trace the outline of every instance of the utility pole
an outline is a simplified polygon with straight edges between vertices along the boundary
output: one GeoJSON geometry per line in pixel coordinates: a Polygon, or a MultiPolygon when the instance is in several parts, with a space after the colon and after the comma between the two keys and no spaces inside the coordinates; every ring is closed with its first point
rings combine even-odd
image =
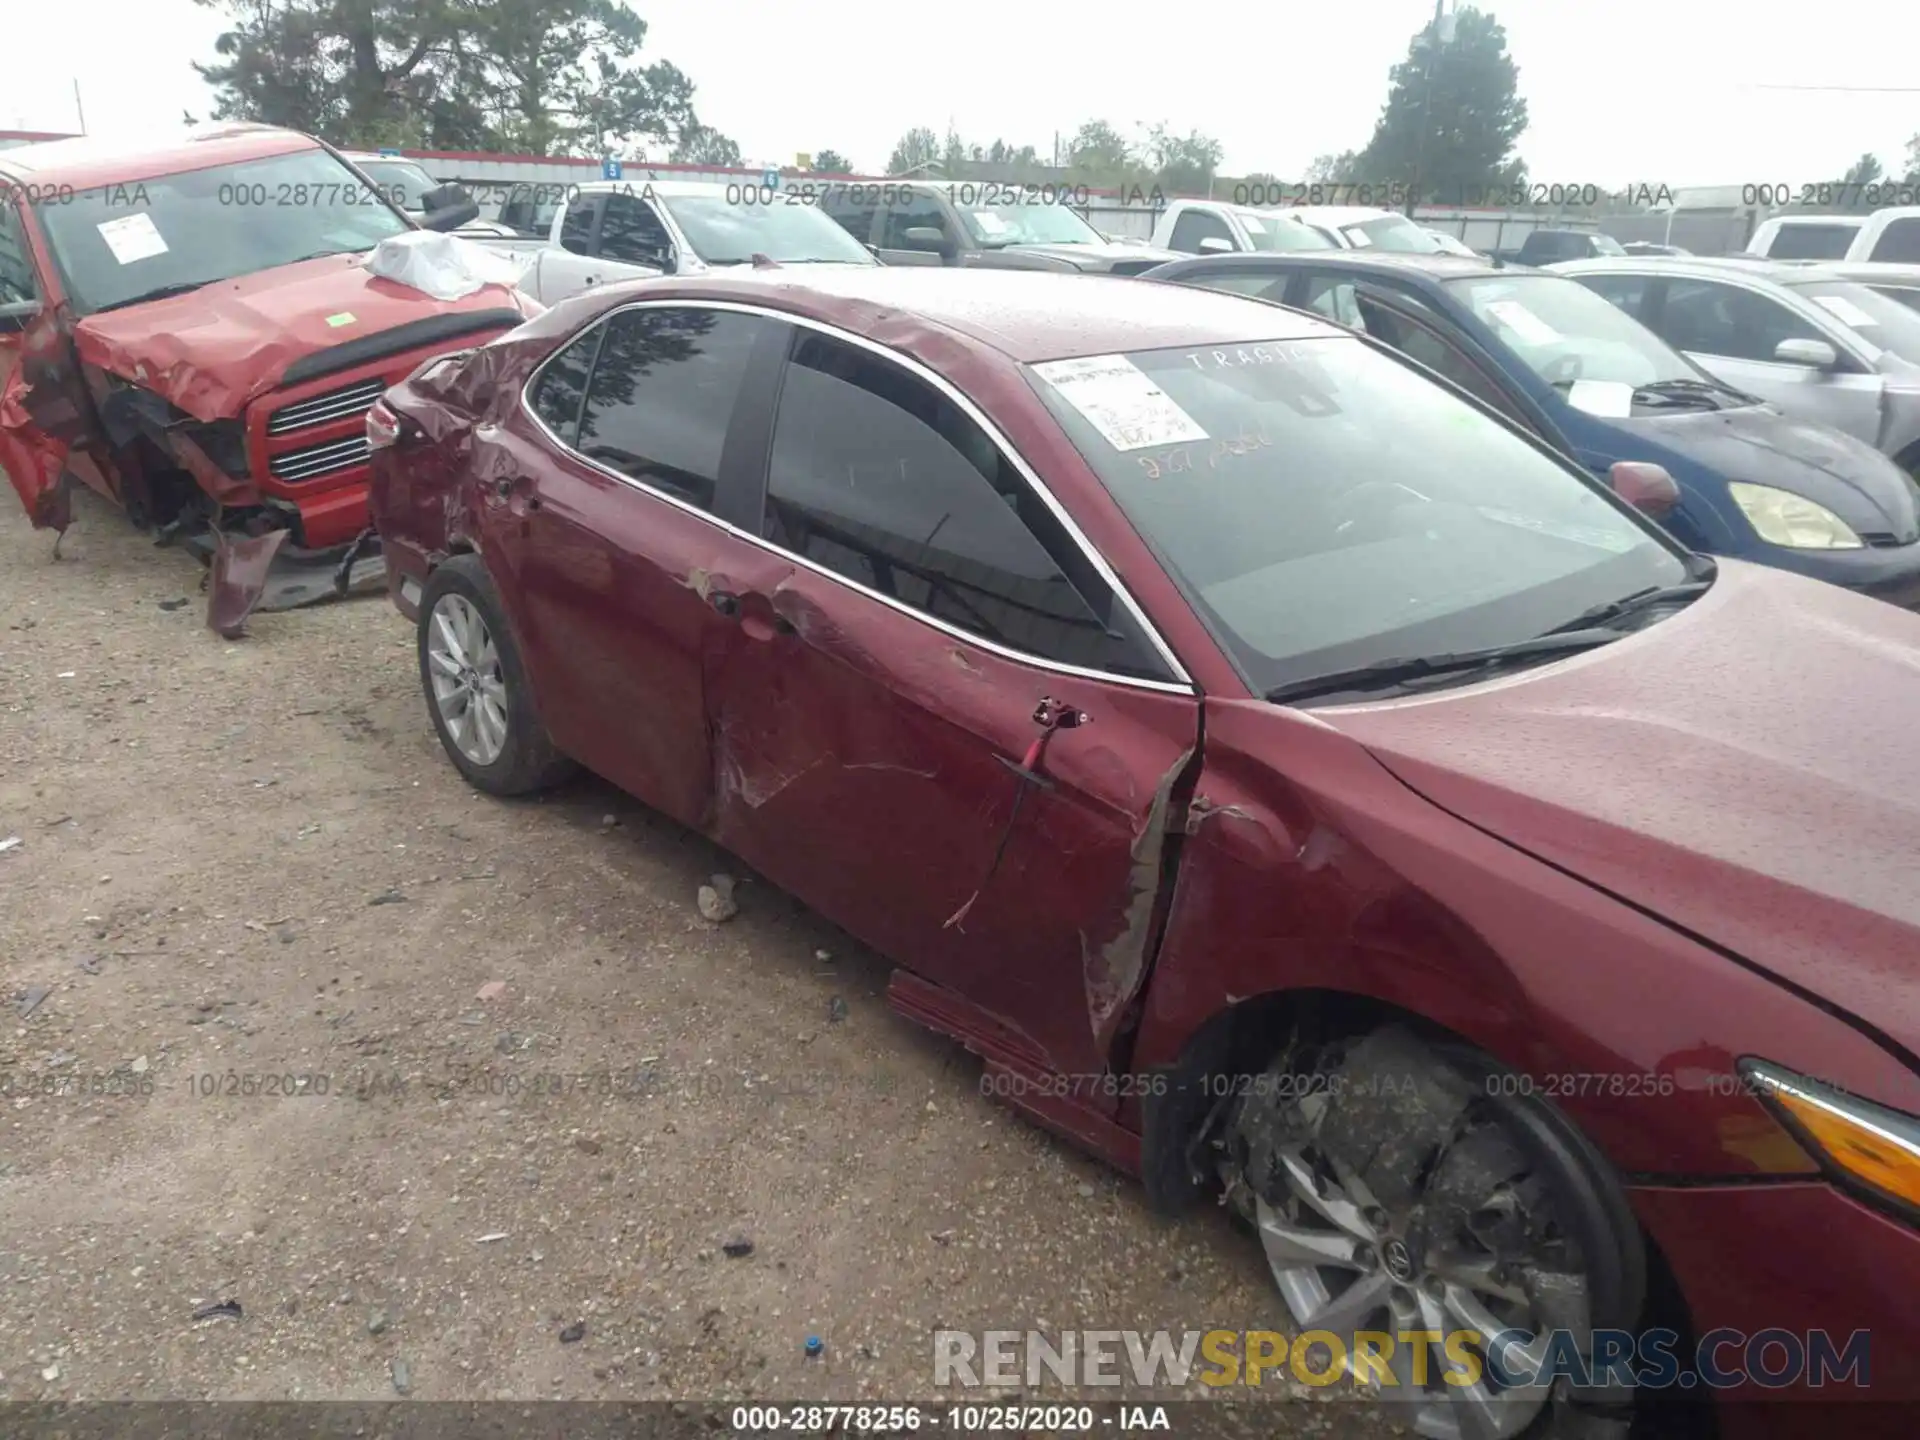
{"type": "Polygon", "coordinates": [[[1426,136],[1431,126],[1431,112],[1434,72],[1441,48],[1445,42],[1446,19],[1445,8],[1447,0],[1435,0],[1434,15],[1427,32],[1423,62],[1423,115],[1421,128],[1416,137],[1416,152],[1413,181],[1410,186],[1404,212],[1409,219],[1413,217],[1418,198],[1423,167],[1426,136]]]}
{"type": "Polygon", "coordinates": [[[81,96],[80,84],[76,76],[73,83],[76,107],[80,130],[82,137],[87,133],[81,96]]]}

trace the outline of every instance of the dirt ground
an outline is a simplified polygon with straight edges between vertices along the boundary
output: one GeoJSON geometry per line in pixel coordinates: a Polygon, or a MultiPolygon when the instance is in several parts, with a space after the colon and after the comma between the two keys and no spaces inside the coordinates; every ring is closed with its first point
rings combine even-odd
{"type": "MultiPolygon", "coordinates": [[[[1176,1225],[1151,1216],[1137,1187],[979,1095],[979,1062],[885,1008],[885,967],[782,893],[747,878],[737,919],[715,926],[696,912],[697,886],[729,859],[602,782],[586,778],[537,803],[482,798],[446,762],[422,709],[409,625],[380,598],[254,618],[250,639],[225,643],[203,628],[198,567],[83,494],[60,561],[8,503],[0,520],[0,836],[22,841],[0,857],[0,1399],[931,1398],[934,1328],[1285,1326],[1254,1244],[1213,1213],[1176,1225]],[[194,1320],[196,1310],[230,1299],[243,1314],[194,1320]]],[[[1350,1431],[1359,1407],[1300,1402],[1275,1413],[1276,1431],[1350,1431]]]]}

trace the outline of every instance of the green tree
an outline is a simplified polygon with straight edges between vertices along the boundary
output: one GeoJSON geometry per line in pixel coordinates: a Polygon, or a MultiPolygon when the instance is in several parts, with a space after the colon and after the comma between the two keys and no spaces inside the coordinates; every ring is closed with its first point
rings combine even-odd
{"type": "Polygon", "coordinates": [[[1076,182],[1104,188],[1115,188],[1142,183],[1150,179],[1149,167],[1142,163],[1131,144],[1109,121],[1097,120],[1083,123],[1066,144],[1066,165],[1076,182]]]}
{"type": "Polygon", "coordinates": [[[742,164],[741,151],[732,139],[695,120],[681,135],[671,153],[671,159],[674,163],[724,167],[738,167],[742,164]]]}
{"type": "Polygon", "coordinates": [[[930,127],[915,127],[904,134],[893,149],[887,165],[888,175],[901,175],[939,161],[941,154],[941,142],[930,127]]]}
{"type": "Polygon", "coordinates": [[[692,83],[666,62],[640,63],[645,24],[617,0],[195,0],[226,15],[232,26],[216,40],[214,60],[195,67],[216,90],[215,118],[256,120],[308,130],[336,143],[357,146],[404,145],[507,149],[556,154],[597,154],[641,140],[672,143],[693,123],[692,83]]]}
{"type": "Polygon", "coordinates": [[[1160,123],[1151,128],[1143,157],[1161,189],[1171,194],[1205,194],[1215,176],[1224,151],[1221,143],[1196,131],[1183,137],[1173,135],[1160,123]]]}
{"type": "Polygon", "coordinates": [[[1507,52],[1505,28],[1489,13],[1467,6],[1449,18],[1452,26],[1427,26],[1412,38],[1406,59],[1391,70],[1388,96],[1369,144],[1356,161],[1358,174],[1336,177],[1361,183],[1406,182],[1421,197],[1457,203],[1491,187],[1522,184],[1526,167],[1513,150],[1528,124],[1527,105],[1518,92],[1518,68],[1507,52]]]}
{"type": "Polygon", "coordinates": [[[831,174],[854,174],[853,163],[837,151],[832,149],[822,149],[813,154],[815,172],[831,174]]]}
{"type": "Polygon", "coordinates": [[[1306,182],[1314,184],[1343,183],[1360,183],[1355,180],[1360,157],[1357,152],[1349,150],[1333,154],[1324,154],[1315,158],[1308,167],[1305,177],[1306,182]]]}

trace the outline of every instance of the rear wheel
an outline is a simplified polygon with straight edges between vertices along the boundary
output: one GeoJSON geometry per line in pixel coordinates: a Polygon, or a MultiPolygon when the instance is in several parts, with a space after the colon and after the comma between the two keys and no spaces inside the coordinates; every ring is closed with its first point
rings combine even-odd
{"type": "Polygon", "coordinates": [[[536,712],[526,671],[491,579],[477,556],[462,554],[439,566],[427,580],[419,603],[418,652],[420,674],[431,718],[450,759],[471,783],[490,794],[506,796],[529,793],[557,783],[576,767],[555,748],[536,712]]]}
{"type": "Polygon", "coordinates": [[[1618,1183],[1588,1144],[1517,1078],[1470,1051],[1429,1043],[1400,1027],[1318,1044],[1296,1037],[1246,1089],[1225,1127],[1222,1172],[1228,1199],[1255,1227],[1276,1285],[1300,1333],[1330,1331],[1341,1343],[1309,1350],[1309,1374],[1336,1368],[1386,1397],[1410,1400],[1410,1428],[1430,1440],[1508,1440],[1520,1436],[1626,1436],[1630,1415],[1619,1397],[1537,1380],[1557,1332],[1569,1332],[1585,1356],[1593,1328],[1630,1328],[1638,1317],[1646,1280],[1641,1237],[1618,1183]],[[1374,1346],[1391,1378],[1354,1356],[1355,1332],[1382,1332],[1392,1344],[1374,1346]],[[1440,1340],[1401,1343],[1408,1331],[1439,1332],[1440,1340]],[[1417,1366],[1415,1345],[1429,1351],[1417,1366]]]}

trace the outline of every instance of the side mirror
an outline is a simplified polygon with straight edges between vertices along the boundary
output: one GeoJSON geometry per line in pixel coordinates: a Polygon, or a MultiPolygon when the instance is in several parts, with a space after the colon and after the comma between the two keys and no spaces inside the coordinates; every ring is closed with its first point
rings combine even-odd
{"type": "Polygon", "coordinates": [[[1825,371],[1836,369],[1840,359],[1833,346],[1826,342],[1815,339],[1793,338],[1780,341],[1774,350],[1774,359],[1780,362],[1825,371]]]}
{"type": "Polygon", "coordinates": [[[1663,466],[1649,462],[1622,461],[1614,464],[1609,470],[1609,481],[1616,494],[1634,508],[1654,519],[1663,519],[1678,506],[1680,495],[1676,482],[1663,466]]]}
{"type": "Polygon", "coordinates": [[[454,184],[442,186],[426,193],[421,197],[424,214],[420,223],[424,229],[439,231],[456,230],[478,218],[479,206],[462,186],[454,184]]]}
{"type": "Polygon", "coordinates": [[[1198,243],[1199,253],[1212,254],[1234,253],[1235,247],[1230,240],[1215,236],[1211,236],[1201,239],[1198,243]]]}
{"type": "Polygon", "coordinates": [[[908,248],[938,252],[944,257],[953,251],[953,247],[942,230],[934,226],[917,226],[904,229],[901,237],[908,248]]]}
{"type": "Polygon", "coordinates": [[[24,331],[42,312],[42,303],[35,298],[0,303],[0,333],[24,331]]]}

